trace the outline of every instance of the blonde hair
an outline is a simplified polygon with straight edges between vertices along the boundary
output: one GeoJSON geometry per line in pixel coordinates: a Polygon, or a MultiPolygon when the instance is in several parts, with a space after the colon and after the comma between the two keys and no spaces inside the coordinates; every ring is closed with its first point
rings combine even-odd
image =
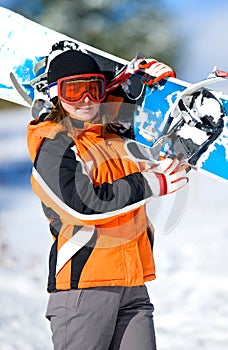
{"type": "Polygon", "coordinates": [[[70,118],[68,113],[63,107],[60,100],[58,100],[56,104],[56,105],[53,106],[52,110],[49,115],[44,119],[53,122],[62,124],[68,133],[70,133],[74,138],[76,135],[76,134],[70,118]]]}

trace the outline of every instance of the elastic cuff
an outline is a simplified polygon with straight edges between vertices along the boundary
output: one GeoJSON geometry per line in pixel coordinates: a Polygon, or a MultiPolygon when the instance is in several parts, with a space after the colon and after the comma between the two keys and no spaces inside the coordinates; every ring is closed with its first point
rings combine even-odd
{"type": "Polygon", "coordinates": [[[164,192],[166,189],[166,183],[165,179],[162,179],[166,177],[162,174],[153,172],[148,172],[144,171],[146,172],[142,172],[142,174],[148,183],[149,186],[152,192],[152,196],[155,197],[161,196],[161,195],[165,194],[164,192]]]}

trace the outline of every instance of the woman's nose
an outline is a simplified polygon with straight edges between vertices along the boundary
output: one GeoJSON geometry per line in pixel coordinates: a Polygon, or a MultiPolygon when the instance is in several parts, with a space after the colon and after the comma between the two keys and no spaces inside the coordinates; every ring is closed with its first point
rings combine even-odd
{"type": "Polygon", "coordinates": [[[88,103],[90,100],[89,96],[87,95],[86,95],[83,101],[86,103],[88,103]]]}

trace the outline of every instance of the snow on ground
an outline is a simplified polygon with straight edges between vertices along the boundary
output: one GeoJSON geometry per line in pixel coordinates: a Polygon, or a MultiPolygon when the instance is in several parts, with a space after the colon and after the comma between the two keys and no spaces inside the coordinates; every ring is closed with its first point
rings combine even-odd
{"type": "MultiPolygon", "coordinates": [[[[155,306],[154,316],[157,335],[158,350],[190,350],[194,349],[207,350],[226,350],[228,343],[228,239],[227,210],[228,185],[219,182],[192,172],[189,186],[177,197],[170,197],[163,200],[156,200],[148,206],[148,213],[155,223],[156,229],[155,246],[154,250],[157,268],[157,280],[148,284],[151,300],[155,306]],[[180,210],[184,207],[182,215],[180,210]]],[[[48,321],[44,317],[47,300],[46,285],[49,246],[51,242],[46,221],[43,216],[38,199],[32,193],[29,182],[30,164],[26,147],[26,125],[29,119],[28,109],[17,109],[13,111],[0,110],[0,294],[0,347],[4,350],[52,350],[51,337],[48,321]]]]}
{"type": "Polygon", "coordinates": [[[38,199],[33,194],[30,188],[29,178],[31,166],[26,147],[26,125],[30,118],[28,109],[16,109],[12,111],[1,110],[0,115],[0,295],[0,349],[5,350],[47,350],[52,349],[49,325],[44,316],[48,296],[46,290],[48,251],[51,240],[49,236],[47,223],[43,216],[38,199]]]}
{"type": "Polygon", "coordinates": [[[188,204],[182,218],[174,230],[165,235],[157,231],[155,249],[155,256],[157,264],[157,280],[149,285],[151,298],[155,305],[155,320],[158,336],[158,349],[164,350],[173,349],[181,349],[190,350],[194,349],[219,350],[227,349],[228,343],[228,251],[228,227],[227,222],[228,206],[227,201],[228,187],[220,184],[213,180],[209,180],[199,175],[192,174],[191,178],[192,182],[189,187],[189,195],[188,204]]]}

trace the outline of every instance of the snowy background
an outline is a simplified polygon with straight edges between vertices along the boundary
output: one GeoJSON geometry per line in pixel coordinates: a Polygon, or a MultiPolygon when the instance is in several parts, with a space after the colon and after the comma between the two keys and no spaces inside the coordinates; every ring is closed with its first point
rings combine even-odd
{"type": "MultiPolygon", "coordinates": [[[[157,280],[148,284],[151,299],[155,306],[155,323],[157,335],[158,350],[194,350],[224,350],[228,348],[228,225],[227,221],[228,209],[228,185],[202,175],[191,173],[189,186],[184,190],[182,202],[187,195],[187,202],[181,217],[175,217],[173,230],[168,230],[167,221],[172,206],[178,204],[174,197],[153,203],[148,207],[148,211],[155,222],[156,231],[155,248],[155,256],[157,267],[157,280]],[[157,203],[159,208],[155,210],[157,203]]],[[[38,199],[32,193],[29,182],[31,164],[29,160],[26,145],[26,126],[30,118],[28,109],[18,108],[12,111],[0,110],[0,294],[0,350],[51,350],[52,348],[48,321],[44,317],[47,299],[46,286],[48,256],[51,240],[48,230],[48,225],[42,213],[38,199]]],[[[193,82],[205,77],[215,63],[221,69],[228,69],[228,50],[224,39],[228,29],[227,17],[228,7],[227,1],[205,1],[193,1],[189,4],[184,1],[166,1],[176,18],[176,30],[188,31],[189,39],[184,50],[182,71],[178,72],[179,77],[193,82]]]]}

